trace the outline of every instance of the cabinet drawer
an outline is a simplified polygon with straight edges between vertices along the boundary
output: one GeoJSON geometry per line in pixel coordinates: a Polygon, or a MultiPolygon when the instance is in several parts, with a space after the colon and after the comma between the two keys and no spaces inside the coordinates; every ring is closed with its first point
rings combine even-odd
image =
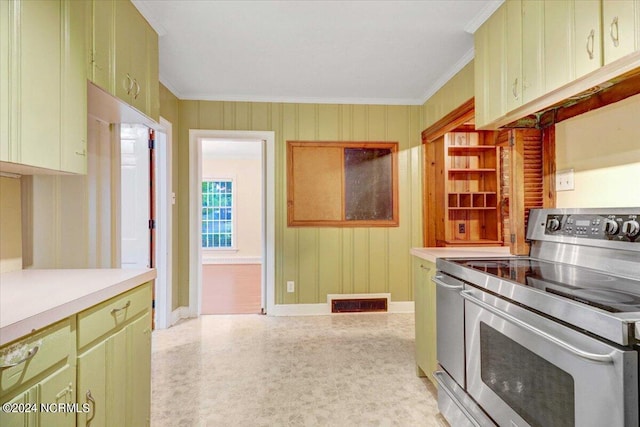
{"type": "Polygon", "coordinates": [[[9,391],[28,382],[58,363],[67,359],[74,347],[73,336],[71,330],[71,317],[35,333],[14,343],[0,349],[0,366],[15,365],[10,367],[0,369],[0,395],[4,395],[9,391]]]}
{"type": "Polygon", "coordinates": [[[138,315],[151,307],[151,284],[147,283],[93,307],[78,314],[78,327],[77,331],[78,341],[78,348],[82,348],[93,341],[102,336],[115,330],[138,315]]]}

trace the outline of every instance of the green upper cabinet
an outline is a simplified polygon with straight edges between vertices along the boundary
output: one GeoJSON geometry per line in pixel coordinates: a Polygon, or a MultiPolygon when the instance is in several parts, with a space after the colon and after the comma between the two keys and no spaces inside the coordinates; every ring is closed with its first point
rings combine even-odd
{"type": "Polygon", "coordinates": [[[543,3],[538,0],[522,0],[521,6],[522,14],[522,73],[523,73],[522,80],[522,104],[526,103],[536,98],[542,94],[544,85],[543,58],[544,40],[543,3]]]}
{"type": "Polygon", "coordinates": [[[0,48],[2,61],[0,120],[2,124],[0,143],[0,160],[9,163],[0,165],[0,169],[20,172],[23,165],[65,172],[86,173],[86,120],[78,120],[78,117],[86,117],[86,86],[85,47],[86,3],[67,0],[38,0],[22,1],[2,1],[2,23],[0,48]]]}
{"type": "Polygon", "coordinates": [[[575,25],[574,34],[575,44],[574,48],[575,74],[575,78],[579,78],[599,68],[603,65],[602,56],[602,35],[601,12],[601,0],[581,0],[574,2],[574,19],[575,25]]]}
{"type": "Polygon", "coordinates": [[[602,4],[603,37],[604,57],[604,63],[607,64],[635,51],[640,50],[640,0],[604,0],[602,4]]]}
{"type": "Polygon", "coordinates": [[[114,27],[115,2],[102,0],[92,0],[91,5],[90,46],[89,65],[89,80],[110,93],[114,93],[114,54],[113,50],[114,44],[113,39],[115,30],[114,27]]]}
{"type": "Polygon", "coordinates": [[[63,22],[62,36],[64,58],[62,62],[62,71],[61,128],[61,170],[85,174],[87,170],[86,154],[87,120],[78,120],[78,118],[87,116],[87,79],[86,58],[87,50],[86,23],[88,16],[88,9],[85,3],[72,0],[63,0],[62,4],[63,22]]]}
{"type": "Polygon", "coordinates": [[[567,83],[572,80],[574,73],[573,69],[574,63],[572,55],[568,54],[573,51],[573,31],[574,27],[573,12],[573,1],[544,1],[543,5],[544,9],[544,22],[543,26],[544,30],[544,54],[543,58],[545,82],[544,92],[549,92],[567,83]]]}
{"type": "Polygon", "coordinates": [[[130,1],[115,1],[115,49],[115,87],[112,93],[146,115],[157,121],[159,117],[158,48],[158,36],[130,1]]]}
{"type": "Polygon", "coordinates": [[[506,50],[506,6],[504,3],[476,32],[474,41],[475,47],[475,79],[476,125],[481,126],[498,118],[506,111],[506,98],[505,94],[506,86],[505,80],[506,50]]]}
{"type": "Polygon", "coordinates": [[[523,71],[522,50],[523,41],[522,32],[522,0],[513,0],[506,2],[506,62],[505,66],[506,78],[506,111],[513,110],[522,104],[522,98],[523,80],[522,75],[523,71]]]}
{"type": "MultiPolygon", "coordinates": [[[[476,127],[482,129],[493,129],[562,100],[562,97],[548,102],[553,97],[571,89],[571,83],[626,55],[640,50],[640,0],[507,0],[475,33],[476,63],[475,93],[476,97],[476,127]]],[[[605,70],[608,78],[617,76],[615,67],[605,70]]]]}
{"type": "Polygon", "coordinates": [[[10,3],[6,1],[0,1],[0,161],[6,161],[10,160],[9,151],[9,129],[10,117],[9,113],[10,109],[9,84],[10,56],[10,38],[11,30],[10,26],[13,22],[10,18],[10,3]]]}

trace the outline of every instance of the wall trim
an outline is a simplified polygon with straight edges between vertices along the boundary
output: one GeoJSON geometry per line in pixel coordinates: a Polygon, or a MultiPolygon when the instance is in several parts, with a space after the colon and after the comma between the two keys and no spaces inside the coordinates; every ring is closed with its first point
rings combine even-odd
{"type": "Polygon", "coordinates": [[[185,306],[182,306],[177,308],[171,312],[170,326],[172,326],[179,322],[179,321],[183,319],[187,319],[193,317],[197,317],[192,315],[191,315],[189,307],[185,306]]]}
{"type": "MultiPolygon", "coordinates": [[[[277,304],[273,306],[272,311],[268,312],[267,315],[278,316],[307,316],[330,315],[334,315],[355,314],[353,313],[331,313],[330,299],[328,303],[306,304],[277,304]]],[[[388,313],[394,314],[405,313],[415,313],[415,306],[413,301],[391,301],[388,306],[388,313]]],[[[357,294],[360,296],[371,298],[381,294],[357,294]]],[[[369,314],[381,314],[379,313],[366,313],[369,314]]]]}
{"type": "Polygon", "coordinates": [[[214,255],[210,254],[203,254],[202,262],[204,265],[215,264],[262,264],[262,257],[218,257],[214,255]]]}

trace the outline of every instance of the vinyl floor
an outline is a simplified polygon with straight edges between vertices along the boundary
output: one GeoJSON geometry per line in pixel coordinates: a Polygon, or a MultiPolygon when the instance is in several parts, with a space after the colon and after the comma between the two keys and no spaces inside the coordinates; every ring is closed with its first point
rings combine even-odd
{"type": "Polygon", "coordinates": [[[152,357],[152,403],[151,426],[373,426],[440,426],[433,386],[427,380],[416,376],[414,353],[414,314],[396,314],[376,313],[297,317],[276,317],[257,315],[229,315],[207,316],[184,321],[167,330],[154,331],[152,357]]]}

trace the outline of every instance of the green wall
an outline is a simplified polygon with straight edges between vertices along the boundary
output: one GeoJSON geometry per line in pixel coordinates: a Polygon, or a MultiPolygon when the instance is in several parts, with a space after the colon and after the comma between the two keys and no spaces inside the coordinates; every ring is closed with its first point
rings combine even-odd
{"type": "Polygon", "coordinates": [[[421,106],[336,105],[195,101],[180,100],[178,120],[178,155],[173,170],[177,171],[178,227],[178,276],[180,305],[188,305],[188,242],[189,176],[188,171],[189,129],[274,131],[276,144],[276,242],[276,304],[325,303],[327,293],[357,293],[390,292],[393,301],[408,301],[413,300],[409,250],[413,246],[421,246],[421,158],[420,137],[421,127],[421,106]],[[310,140],[399,141],[399,165],[400,226],[392,228],[291,228],[286,225],[286,140],[310,140]],[[296,293],[287,293],[285,283],[288,279],[296,281],[296,293]]]}
{"type": "Polygon", "coordinates": [[[174,257],[173,308],[188,306],[189,300],[189,129],[274,131],[276,147],[276,287],[276,304],[324,303],[328,293],[363,293],[390,292],[393,301],[413,301],[409,248],[422,246],[422,168],[421,131],[438,120],[473,96],[473,60],[451,79],[422,106],[349,105],[236,102],[179,100],[161,84],[161,115],[173,123],[174,147],[174,187],[177,197],[177,206],[174,210],[174,257]],[[291,228],[286,225],[286,140],[398,141],[400,147],[399,166],[400,227],[392,228],[291,228]],[[286,293],[286,280],[296,281],[296,293],[286,293]]]}
{"type": "Polygon", "coordinates": [[[474,96],[474,61],[472,60],[454,76],[441,88],[432,96],[428,99],[422,107],[422,130],[428,127],[455,109],[474,96]]]}

